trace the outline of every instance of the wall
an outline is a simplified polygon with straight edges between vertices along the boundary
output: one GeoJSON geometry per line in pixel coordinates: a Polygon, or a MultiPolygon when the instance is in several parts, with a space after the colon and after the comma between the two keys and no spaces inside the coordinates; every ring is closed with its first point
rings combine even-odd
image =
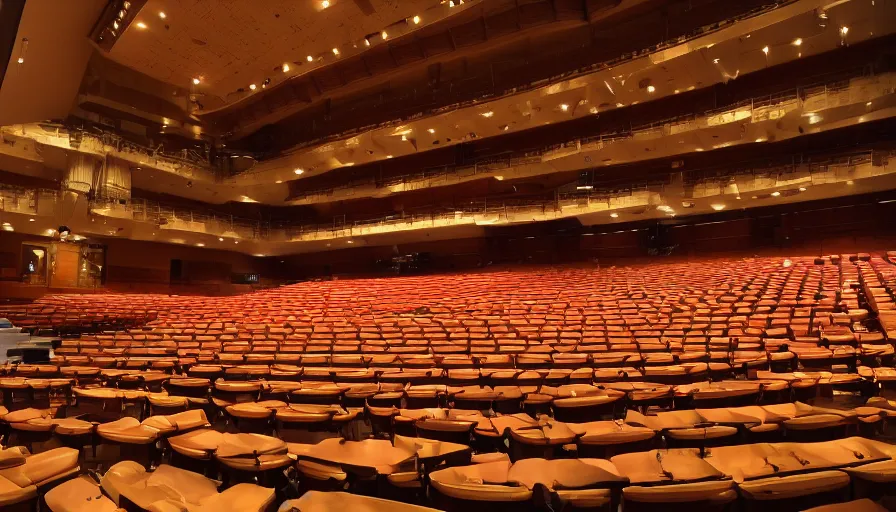
{"type": "MultiPolygon", "coordinates": [[[[231,273],[258,273],[262,267],[258,259],[244,254],[193,247],[119,239],[105,238],[90,241],[106,245],[106,283],[104,289],[99,291],[224,295],[250,291],[248,286],[231,284],[231,273]],[[172,283],[169,278],[171,259],[182,259],[184,272],[181,280],[172,283]]],[[[50,238],[13,232],[0,232],[0,286],[0,299],[19,298],[36,298],[50,291],[85,291],[78,289],[51,289],[23,284],[17,280],[21,243],[31,241],[49,242],[50,238]]]]}

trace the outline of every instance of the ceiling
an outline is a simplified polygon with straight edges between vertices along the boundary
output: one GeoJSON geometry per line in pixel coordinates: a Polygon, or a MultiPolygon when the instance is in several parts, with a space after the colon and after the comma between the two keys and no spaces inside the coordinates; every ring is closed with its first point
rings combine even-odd
{"type": "Polygon", "coordinates": [[[192,89],[203,98],[206,107],[223,105],[244,97],[237,90],[255,83],[260,88],[265,78],[283,75],[282,64],[289,63],[291,73],[299,73],[308,56],[318,57],[346,44],[353,44],[372,33],[379,33],[391,25],[422,13],[439,4],[438,0],[330,0],[326,9],[319,0],[268,0],[256,1],[234,0],[148,0],[109,53],[111,58],[153,78],[178,86],[191,85],[194,77],[201,77],[201,83],[192,89]]]}
{"type": "Polygon", "coordinates": [[[17,37],[0,90],[0,126],[40,120],[65,118],[72,107],[86,66],[93,49],[86,35],[102,10],[106,0],[82,0],[63,2],[52,0],[29,0],[26,4],[19,24],[17,37]],[[52,19],[65,20],[65,23],[46,23],[52,19]],[[18,63],[20,56],[24,62],[18,63]],[[22,44],[27,38],[27,45],[22,44]]]}

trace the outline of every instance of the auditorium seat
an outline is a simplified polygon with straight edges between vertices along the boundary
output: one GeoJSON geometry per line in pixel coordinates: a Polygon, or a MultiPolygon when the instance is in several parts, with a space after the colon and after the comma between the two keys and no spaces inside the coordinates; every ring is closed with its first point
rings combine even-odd
{"type": "Polygon", "coordinates": [[[0,508],[14,510],[37,510],[38,495],[57,483],[77,475],[79,469],[79,451],[71,448],[57,448],[33,455],[21,447],[0,449],[0,508]]]}

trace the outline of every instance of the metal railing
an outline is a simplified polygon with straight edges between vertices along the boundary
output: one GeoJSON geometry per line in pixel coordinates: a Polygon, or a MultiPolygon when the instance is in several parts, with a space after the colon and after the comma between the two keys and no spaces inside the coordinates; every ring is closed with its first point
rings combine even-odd
{"type": "Polygon", "coordinates": [[[896,74],[870,75],[865,68],[860,68],[856,76],[850,79],[819,83],[740,101],[734,104],[698,113],[682,115],[632,126],[624,130],[577,138],[516,155],[486,157],[471,164],[438,166],[384,179],[357,179],[338,186],[307,190],[291,198],[297,200],[330,197],[341,191],[344,195],[354,195],[345,191],[373,185],[377,188],[396,187],[400,186],[422,188],[438,183],[511,169],[519,166],[537,164],[556,157],[569,155],[571,150],[578,152],[600,150],[609,145],[633,140],[666,136],[724,124],[747,118],[754,122],[760,122],[781,117],[787,112],[809,105],[814,109],[820,110],[858,101],[854,91],[859,88],[861,94],[868,95],[868,88],[850,87],[855,80],[873,81],[870,85],[877,85],[876,92],[892,93],[896,88],[896,74]]]}
{"type": "MultiPolygon", "coordinates": [[[[777,0],[722,21],[698,27],[687,33],[635,51],[626,52],[614,58],[591,64],[522,85],[499,90],[483,90],[472,98],[437,107],[425,108],[426,104],[437,104],[436,98],[420,103],[420,111],[404,116],[400,116],[386,121],[371,123],[305,141],[286,150],[269,155],[257,155],[259,160],[285,156],[308,147],[349,138],[370,131],[400,125],[427,116],[433,116],[477,105],[482,102],[530,91],[613,67],[647,55],[654,54],[728,27],[737,22],[760,15],[778,8],[796,0],[777,0]]],[[[418,100],[420,95],[415,88],[411,93],[392,98],[388,102],[359,103],[346,114],[362,110],[369,111],[372,107],[381,110],[406,108],[409,101],[418,100]]],[[[249,174],[259,172],[250,168],[239,174],[249,174]]],[[[453,89],[448,94],[454,93],[453,89]]]]}

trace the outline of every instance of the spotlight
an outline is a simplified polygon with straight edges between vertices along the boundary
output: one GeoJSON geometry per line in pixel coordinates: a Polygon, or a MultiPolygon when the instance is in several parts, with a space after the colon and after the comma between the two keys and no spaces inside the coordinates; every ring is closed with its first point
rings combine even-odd
{"type": "Polygon", "coordinates": [[[655,88],[653,85],[648,85],[647,88],[647,92],[650,93],[654,93],[656,89],[655,88]]]}
{"type": "Polygon", "coordinates": [[[287,62],[282,65],[282,70],[284,73],[289,72],[290,68],[290,67],[287,62]]]}
{"type": "Polygon", "coordinates": [[[19,64],[23,64],[24,63],[24,59],[23,57],[19,57],[17,60],[18,65],[19,64]]]}
{"type": "Polygon", "coordinates": [[[565,112],[568,111],[569,107],[569,105],[567,104],[561,104],[560,106],[561,110],[565,112]]]}
{"type": "Polygon", "coordinates": [[[164,12],[159,12],[159,17],[162,19],[166,19],[167,17],[166,13],[164,12]]]}
{"type": "Polygon", "coordinates": [[[323,0],[321,3],[321,7],[324,9],[328,8],[330,6],[330,2],[327,0],[323,0]]]}
{"type": "Polygon", "coordinates": [[[801,38],[797,38],[791,43],[795,46],[799,46],[802,44],[802,40],[801,38]]]}
{"type": "Polygon", "coordinates": [[[201,79],[197,77],[192,79],[192,83],[195,85],[199,85],[201,81],[201,79]]]}
{"type": "Polygon", "coordinates": [[[141,29],[146,29],[147,27],[147,25],[143,22],[140,22],[136,23],[137,28],[141,29]]]}
{"type": "Polygon", "coordinates": [[[419,16],[414,16],[412,19],[413,23],[415,24],[419,24],[421,20],[419,16]]]}
{"type": "Polygon", "coordinates": [[[309,56],[306,57],[306,60],[309,62],[313,62],[313,57],[309,55],[309,56]]]}
{"type": "Polygon", "coordinates": [[[431,128],[427,130],[429,132],[427,133],[434,134],[435,132],[435,130],[431,128]]]}
{"type": "Polygon", "coordinates": [[[297,168],[293,170],[296,175],[300,175],[304,173],[304,170],[301,168],[297,168]]]}
{"type": "Polygon", "coordinates": [[[384,38],[384,40],[388,38],[388,35],[386,31],[382,31],[381,34],[383,40],[384,38]]]}
{"type": "Polygon", "coordinates": [[[340,52],[339,52],[338,48],[333,48],[332,50],[333,54],[338,56],[340,52]]]}
{"type": "Polygon", "coordinates": [[[224,238],[223,237],[219,237],[219,241],[222,242],[224,241],[224,238]]]}
{"type": "Polygon", "coordinates": [[[845,26],[843,26],[842,28],[841,26],[840,33],[844,36],[848,34],[849,28],[845,26]]]}
{"type": "Polygon", "coordinates": [[[249,89],[255,91],[257,87],[256,84],[252,83],[254,84],[250,84],[249,89]]]}

